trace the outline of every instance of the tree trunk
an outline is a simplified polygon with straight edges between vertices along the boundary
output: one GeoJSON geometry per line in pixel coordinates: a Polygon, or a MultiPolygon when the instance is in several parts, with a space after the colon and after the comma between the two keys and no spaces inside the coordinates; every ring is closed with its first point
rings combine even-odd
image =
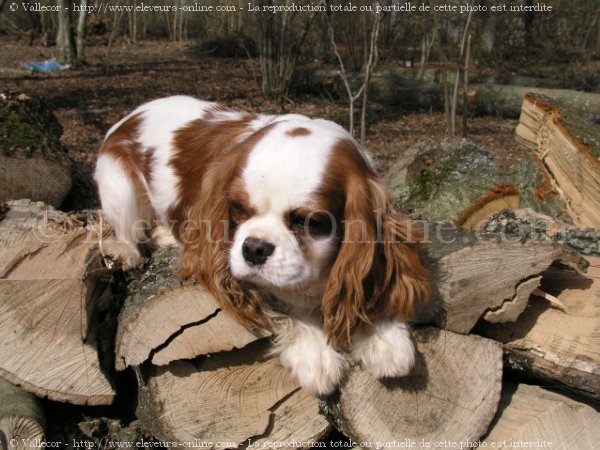
{"type": "MultiPolygon", "coordinates": [[[[530,282],[555,261],[583,270],[585,262],[556,244],[508,240],[498,235],[484,235],[461,230],[449,225],[429,224],[424,238],[431,242],[424,247],[425,263],[431,272],[434,295],[430,303],[416,313],[414,320],[420,323],[432,323],[458,333],[468,333],[487,311],[493,321],[514,320],[530,294],[539,284],[530,282]]],[[[116,366],[119,371],[149,360],[155,365],[165,365],[173,361],[241,348],[269,333],[260,330],[249,331],[239,325],[221,311],[214,299],[193,282],[179,282],[173,272],[178,256],[178,250],[160,250],[139,280],[130,285],[130,294],[120,315],[116,343],[116,366]]]]}
{"type": "Polygon", "coordinates": [[[117,370],[123,370],[127,367],[140,365],[149,358],[154,365],[165,365],[176,360],[191,359],[198,355],[215,353],[243,347],[259,338],[268,335],[259,331],[251,332],[226,316],[222,312],[216,300],[195,283],[191,281],[181,282],[174,271],[181,254],[178,249],[161,249],[154,253],[152,261],[139,279],[132,284],[129,289],[130,293],[120,314],[115,349],[117,370]]]}
{"type": "Polygon", "coordinates": [[[77,25],[76,48],[76,56],[79,61],[84,61],[85,57],[84,53],[85,49],[86,34],[87,28],[87,13],[88,0],[80,0],[80,8],[77,25]]]}
{"type": "Polygon", "coordinates": [[[58,6],[59,10],[58,15],[57,49],[57,62],[62,65],[70,65],[76,63],[76,52],[74,42],[73,31],[71,25],[70,8],[70,4],[69,0],[58,0],[58,6]]]}
{"type": "Polygon", "coordinates": [[[547,189],[558,193],[574,223],[582,227],[600,228],[600,144],[600,132],[597,126],[591,123],[575,112],[569,106],[538,95],[528,94],[523,101],[520,122],[516,132],[518,142],[533,153],[544,176],[547,189]]]}
{"type": "Polygon", "coordinates": [[[496,44],[497,27],[498,19],[498,14],[490,13],[485,20],[485,24],[479,38],[479,50],[484,58],[488,60],[492,57],[495,50],[496,44]]]}
{"type": "MultiPolygon", "coordinates": [[[[429,223],[425,230],[424,263],[430,270],[434,296],[431,303],[417,312],[414,322],[440,325],[451,331],[416,326],[414,334],[418,352],[414,373],[401,379],[377,381],[354,365],[336,395],[321,402],[301,390],[287,370],[268,354],[267,333],[252,333],[236,324],[196,283],[177,280],[178,250],[158,250],[144,271],[130,273],[129,296],[120,315],[116,345],[116,367],[133,366],[139,388],[137,416],[152,435],[166,441],[221,448],[289,446],[296,447],[316,442],[329,431],[329,423],[319,412],[321,406],[336,425],[356,441],[385,447],[401,438],[413,442],[473,442],[485,433],[498,404],[502,375],[502,353],[500,344],[478,336],[467,336],[451,332],[468,333],[478,320],[480,328],[503,329],[502,321],[525,320],[525,331],[535,333],[537,319],[544,331],[528,356],[529,367],[556,365],[554,381],[576,383],[590,392],[600,392],[597,382],[597,305],[552,291],[553,281],[566,275],[547,268],[553,263],[583,269],[585,262],[557,245],[504,239],[500,236],[474,232],[429,223]],[[527,298],[538,286],[558,297],[577,321],[562,316],[544,325],[544,317],[527,298]],[[562,344],[578,342],[578,347],[562,344]]],[[[98,234],[87,234],[81,223],[85,218],[56,212],[43,205],[13,201],[2,223],[0,254],[0,317],[0,376],[30,391],[55,400],[92,404],[111,403],[115,394],[97,355],[105,356],[111,334],[108,317],[115,317],[105,278],[97,250],[98,234]]],[[[585,297],[600,298],[595,281],[600,275],[591,270],[591,280],[568,272],[570,290],[586,289],[585,297]]],[[[518,352],[502,338],[509,363],[518,352]]],[[[89,216],[86,220],[87,231],[96,230],[89,216]]]]}
{"type": "MultiPolygon", "coordinates": [[[[281,97],[287,95],[290,87],[300,49],[307,35],[315,13],[308,14],[284,11],[277,14],[256,14],[258,34],[257,41],[262,77],[262,90],[265,95],[276,97],[281,97]],[[299,20],[303,22],[299,24],[294,24],[299,20]]],[[[264,5],[290,4],[289,0],[282,2],[275,2],[271,0],[261,0],[256,7],[264,5]]]]}
{"type": "Polygon", "coordinates": [[[524,242],[517,238],[512,240],[500,235],[468,232],[449,225],[435,224],[425,233],[425,238],[432,241],[424,247],[425,263],[431,273],[433,296],[429,303],[416,312],[414,320],[419,323],[434,323],[444,329],[460,333],[469,333],[486,312],[510,308],[506,303],[517,304],[538,286],[530,282],[531,278],[537,276],[555,262],[581,270],[585,270],[586,264],[584,260],[556,244],[536,242],[524,242]]]}
{"type": "Polygon", "coordinates": [[[60,141],[62,128],[51,110],[42,99],[30,93],[18,92],[2,92],[0,96],[0,114],[5,120],[0,121],[0,180],[0,201],[25,198],[47,203],[58,208],[71,188],[71,163],[60,141]]]}
{"type": "MultiPolygon", "coordinates": [[[[184,442],[213,442],[227,440],[232,447],[247,443],[293,440],[297,442],[316,440],[327,431],[327,423],[317,414],[318,402],[301,391],[285,369],[274,360],[266,357],[269,347],[262,337],[266,333],[250,333],[221,311],[213,299],[192,282],[179,282],[173,273],[178,255],[177,250],[160,250],[140,278],[130,286],[130,295],[121,314],[117,339],[117,367],[137,366],[140,397],[138,414],[145,426],[162,439],[184,442]]],[[[428,328],[415,333],[420,358],[414,375],[402,380],[378,382],[356,368],[342,387],[340,401],[331,405],[331,413],[354,439],[385,441],[401,435],[409,438],[438,440],[445,435],[458,439],[476,439],[484,433],[493,416],[499,396],[501,381],[501,353],[497,344],[484,339],[428,328]],[[419,405],[403,408],[392,414],[391,404],[419,405]],[[447,411],[446,420],[440,419],[439,410],[447,411]]],[[[538,286],[539,274],[555,261],[574,266],[585,264],[556,245],[497,240],[498,236],[485,238],[463,230],[438,228],[431,225],[425,236],[433,242],[425,246],[424,261],[431,271],[434,296],[431,303],[416,314],[415,321],[436,324],[460,333],[467,333],[486,312],[504,309],[491,320],[513,320],[523,309],[530,292],[538,286]]]]}
{"type": "Polygon", "coordinates": [[[0,246],[0,340],[0,376],[39,396],[70,403],[95,405],[112,403],[115,392],[98,359],[98,349],[101,344],[97,321],[110,302],[105,278],[106,272],[101,268],[97,247],[97,239],[87,235],[85,229],[78,224],[78,219],[56,211],[42,204],[26,201],[8,202],[9,211],[1,223],[0,246]]]}

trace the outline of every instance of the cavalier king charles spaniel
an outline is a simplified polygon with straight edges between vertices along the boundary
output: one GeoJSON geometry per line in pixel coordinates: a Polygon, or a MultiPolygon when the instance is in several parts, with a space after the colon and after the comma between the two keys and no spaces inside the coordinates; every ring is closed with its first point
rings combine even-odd
{"type": "Polygon", "coordinates": [[[377,378],[406,376],[414,365],[414,347],[407,321],[415,307],[429,296],[428,273],[420,263],[415,246],[419,236],[410,220],[394,211],[390,196],[375,174],[369,154],[343,128],[333,122],[292,114],[276,116],[233,111],[216,104],[179,95],[145,103],[111,128],[102,144],[95,171],[104,217],[115,230],[117,241],[104,251],[117,255],[126,268],[143,262],[142,246],[157,223],[165,226],[184,249],[180,267],[183,277],[193,276],[220,301],[221,308],[247,327],[270,327],[276,310],[288,318],[277,328],[273,351],[305,390],[317,395],[331,394],[340,383],[349,364],[343,352],[377,378]]]}

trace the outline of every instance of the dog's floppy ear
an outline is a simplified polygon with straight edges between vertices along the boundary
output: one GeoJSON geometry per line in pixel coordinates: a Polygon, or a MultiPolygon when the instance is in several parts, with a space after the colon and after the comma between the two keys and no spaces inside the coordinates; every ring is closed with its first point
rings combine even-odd
{"type": "Polygon", "coordinates": [[[426,300],[429,296],[428,272],[420,263],[417,251],[419,236],[413,222],[393,210],[392,201],[384,186],[377,180],[374,174],[350,173],[346,185],[346,197],[343,221],[343,237],[339,252],[331,271],[323,300],[322,309],[325,328],[333,345],[342,345],[349,342],[352,330],[365,324],[370,324],[379,318],[397,318],[403,320],[409,319],[416,305],[426,300]]]}
{"type": "Polygon", "coordinates": [[[265,311],[264,295],[248,283],[237,280],[232,276],[229,264],[229,254],[236,226],[232,218],[232,206],[228,197],[234,172],[237,168],[226,159],[223,164],[215,167],[205,174],[201,192],[198,196],[196,204],[192,208],[183,233],[184,252],[180,265],[180,275],[185,278],[193,275],[218,301],[222,309],[231,315],[240,323],[249,328],[269,328],[270,324],[265,311]]]}

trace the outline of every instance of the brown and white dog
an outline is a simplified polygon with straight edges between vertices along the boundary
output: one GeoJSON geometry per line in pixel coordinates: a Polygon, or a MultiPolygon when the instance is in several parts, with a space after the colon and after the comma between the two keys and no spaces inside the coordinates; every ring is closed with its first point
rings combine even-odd
{"type": "Polygon", "coordinates": [[[294,115],[269,116],[233,111],[216,104],[181,95],[145,103],[110,129],[101,148],[95,172],[104,216],[116,231],[125,265],[134,266],[142,261],[138,245],[147,240],[148,229],[158,222],[168,227],[183,248],[182,276],[195,276],[237,320],[249,327],[268,327],[271,308],[275,307],[290,317],[275,339],[273,350],[303,388],[315,394],[329,394],[337,388],[348,365],[339,350],[343,348],[376,378],[408,375],[414,363],[414,348],[406,321],[417,304],[429,297],[428,277],[417,256],[411,222],[393,210],[390,197],[373,170],[370,157],[343,128],[333,122],[294,115]]]}

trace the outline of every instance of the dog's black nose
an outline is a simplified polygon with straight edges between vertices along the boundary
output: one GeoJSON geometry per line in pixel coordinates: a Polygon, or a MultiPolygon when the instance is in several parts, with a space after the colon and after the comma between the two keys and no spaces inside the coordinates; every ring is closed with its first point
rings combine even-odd
{"type": "Polygon", "coordinates": [[[257,238],[249,237],[245,239],[242,245],[242,254],[247,263],[251,265],[261,265],[265,263],[269,256],[273,254],[275,247],[273,244],[257,238]]]}

